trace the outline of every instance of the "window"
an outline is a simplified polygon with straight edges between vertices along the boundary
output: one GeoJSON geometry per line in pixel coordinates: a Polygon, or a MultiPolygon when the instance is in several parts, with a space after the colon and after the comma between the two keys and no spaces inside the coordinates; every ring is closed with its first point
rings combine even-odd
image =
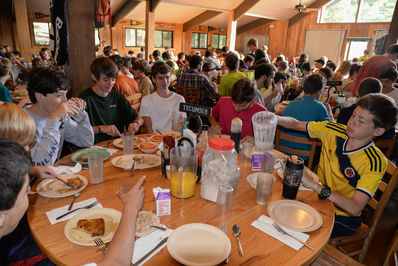
{"type": "Polygon", "coordinates": [[[33,22],[33,30],[35,45],[48,45],[50,44],[49,31],[49,23],[43,22],[33,22]]]}
{"type": "Polygon", "coordinates": [[[368,22],[391,22],[396,0],[349,0],[351,1],[343,0],[333,0],[322,8],[319,23],[345,23],[368,22]]]}
{"type": "Polygon", "coordinates": [[[99,30],[98,28],[95,28],[94,36],[95,38],[95,46],[99,46],[100,45],[100,41],[99,30]]]}
{"type": "Polygon", "coordinates": [[[347,44],[345,54],[345,60],[351,60],[354,58],[358,58],[363,55],[363,51],[368,48],[368,43],[373,39],[369,38],[348,38],[347,40],[347,44]]]}
{"type": "Polygon", "coordinates": [[[171,47],[173,47],[173,31],[167,31],[159,30],[155,30],[155,48],[161,48],[166,46],[171,47]]]}
{"type": "Polygon", "coordinates": [[[208,34],[206,33],[192,33],[192,41],[191,48],[202,49],[206,49],[207,47],[207,40],[208,34]]]}
{"type": "Polygon", "coordinates": [[[391,22],[396,0],[362,0],[359,11],[358,22],[391,22]]]}
{"type": "Polygon", "coordinates": [[[226,43],[227,35],[221,34],[212,34],[212,47],[219,49],[220,49],[226,45],[226,43]]]}
{"type": "Polygon", "coordinates": [[[125,46],[128,47],[138,47],[145,46],[145,31],[144,29],[126,28],[125,31],[125,46]]]}

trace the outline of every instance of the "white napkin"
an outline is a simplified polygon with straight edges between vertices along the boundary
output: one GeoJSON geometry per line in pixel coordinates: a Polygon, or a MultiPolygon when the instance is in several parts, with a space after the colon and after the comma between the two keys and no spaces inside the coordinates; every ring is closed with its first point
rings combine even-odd
{"type": "Polygon", "coordinates": [[[69,166],[59,166],[53,167],[56,173],[60,175],[63,174],[75,174],[81,171],[82,167],[83,166],[79,163],[75,163],[77,164],[73,167],[69,166]]]}
{"type": "MultiPolygon", "coordinates": [[[[68,208],[70,204],[54,209],[50,211],[46,212],[46,214],[51,224],[52,225],[70,219],[79,213],[86,210],[87,209],[84,209],[78,210],[60,219],[56,220],[56,218],[65,213],[69,212],[68,208]]],[[[80,202],[75,202],[72,209],[73,210],[80,207],[85,207],[98,200],[94,197],[80,202]]],[[[93,207],[91,208],[102,208],[103,206],[99,203],[93,207]]]]}
{"type": "MultiPolygon", "coordinates": [[[[299,242],[293,238],[287,235],[283,235],[283,234],[276,230],[272,224],[273,220],[265,215],[261,215],[258,219],[254,221],[251,225],[269,235],[296,250],[298,250],[304,245],[299,242]]],[[[309,239],[309,235],[301,232],[295,231],[279,225],[279,226],[287,232],[293,235],[304,242],[305,242],[309,239]]]]}
{"type": "Polygon", "coordinates": [[[92,146],[89,148],[95,148],[105,150],[109,152],[110,154],[111,155],[112,155],[120,150],[117,149],[107,148],[99,146],[92,146]]]}
{"type": "MultiPolygon", "coordinates": [[[[171,229],[167,229],[166,231],[158,230],[156,230],[144,237],[142,237],[135,241],[134,252],[132,260],[133,265],[134,264],[149,252],[165,238],[169,236],[173,230],[171,229]]],[[[142,265],[146,262],[153,256],[157,253],[164,248],[167,243],[167,241],[163,245],[156,250],[141,263],[140,265],[142,265]]]]}

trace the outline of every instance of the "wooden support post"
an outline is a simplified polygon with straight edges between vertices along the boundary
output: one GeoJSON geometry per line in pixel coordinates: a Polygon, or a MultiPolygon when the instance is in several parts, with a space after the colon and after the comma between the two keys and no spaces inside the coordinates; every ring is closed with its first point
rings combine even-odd
{"type": "Polygon", "coordinates": [[[93,13],[94,7],[94,1],[70,0],[66,1],[68,41],[68,64],[64,67],[69,80],[71,89],[67,95],[76,96],[80,94],[80,92],[93,85],[93,83],[90,78],[90,65],[95,58],[94,21],[93,13]]]}
{"type": "Polygon", "coordinates": [[[398,2],[397,0],[395,7],[392,19],[390,25],[387,42],[386,43],[386,48],[393,44],[397,44],[398,42],[398,2]]]}
{"type": "Polygon", "coordinates": [[[154,44],[155,26],[155,13],[151,11],[151,1],[146,1],[145,28],[145,59],[148,60],[149,58],[149,54],[153,52],[154,48],[154,44]]]}
{"type": "Polygon", "coordinates": [[[31,61],[32,50],[29,29],[29,25],[27,15],[26,1],[24,0],[14,0],[14,5],[16,21],[16,27],[17,39],[19,43],[17,46],[19,47],[21,53],[23,58],[24,58],[24,61],[31,61]]]}
{"type": "Polygon", "coordinates": [[[234,20],[234,11],[231,11],[228,18],[227,41],[227,45],[229,46],[230,50],[235,50],[236,34],[237,26],[237,22],[238,21],[234,20]]]}

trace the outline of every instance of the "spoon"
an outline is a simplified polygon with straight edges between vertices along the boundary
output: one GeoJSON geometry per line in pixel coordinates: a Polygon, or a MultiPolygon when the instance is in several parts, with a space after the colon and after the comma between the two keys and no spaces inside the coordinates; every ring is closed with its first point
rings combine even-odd
{"type": "Polygon", "coordinates": [[[80,192],[78,192],[73,195],[73,199],[69,207],[68,206],[68,210],[69,212],[72,208],[76,198],[80,196],[80,192]]]}
{"type": "Polygon", "coordinates": [[[234,224],[232,230],[233,235],[236,237],[238,243],[238,247],[239,255],[242,256],[243,256],[243,251],[241,243],[239,239],[240,234],[241,234],[239,226],[236,224],[234,224]]]}

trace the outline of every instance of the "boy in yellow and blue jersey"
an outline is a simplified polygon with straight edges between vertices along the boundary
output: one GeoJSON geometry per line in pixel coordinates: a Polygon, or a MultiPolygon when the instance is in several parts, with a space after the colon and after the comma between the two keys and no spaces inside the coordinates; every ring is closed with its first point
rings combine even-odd
{"type": "Polygon", "coordinates": [[[383,134],[387,130],[393,127],[397,121],[397,107],[395,103],[390,97],[378,93],[366,95],[358,100],[357,106],[348,122],[347,126],[329,121],[319,122],[300,122],[290,117],[278,117],[278,124],[284,127],[297,130],[306,131],[310,137],[322,139],[322,150],[317,173],[322,185],[303,175],[302,181],[305,186],[318,193],[319,199],[330,199],[335,204],[335,220],[331,238],[350,234],[360,226],[361,222],[360,214],[368,202],[373,196],[379,183],[383,176],[387,166],[387,160],[383,154],[374,144],[372,139],[383,134]]]}

